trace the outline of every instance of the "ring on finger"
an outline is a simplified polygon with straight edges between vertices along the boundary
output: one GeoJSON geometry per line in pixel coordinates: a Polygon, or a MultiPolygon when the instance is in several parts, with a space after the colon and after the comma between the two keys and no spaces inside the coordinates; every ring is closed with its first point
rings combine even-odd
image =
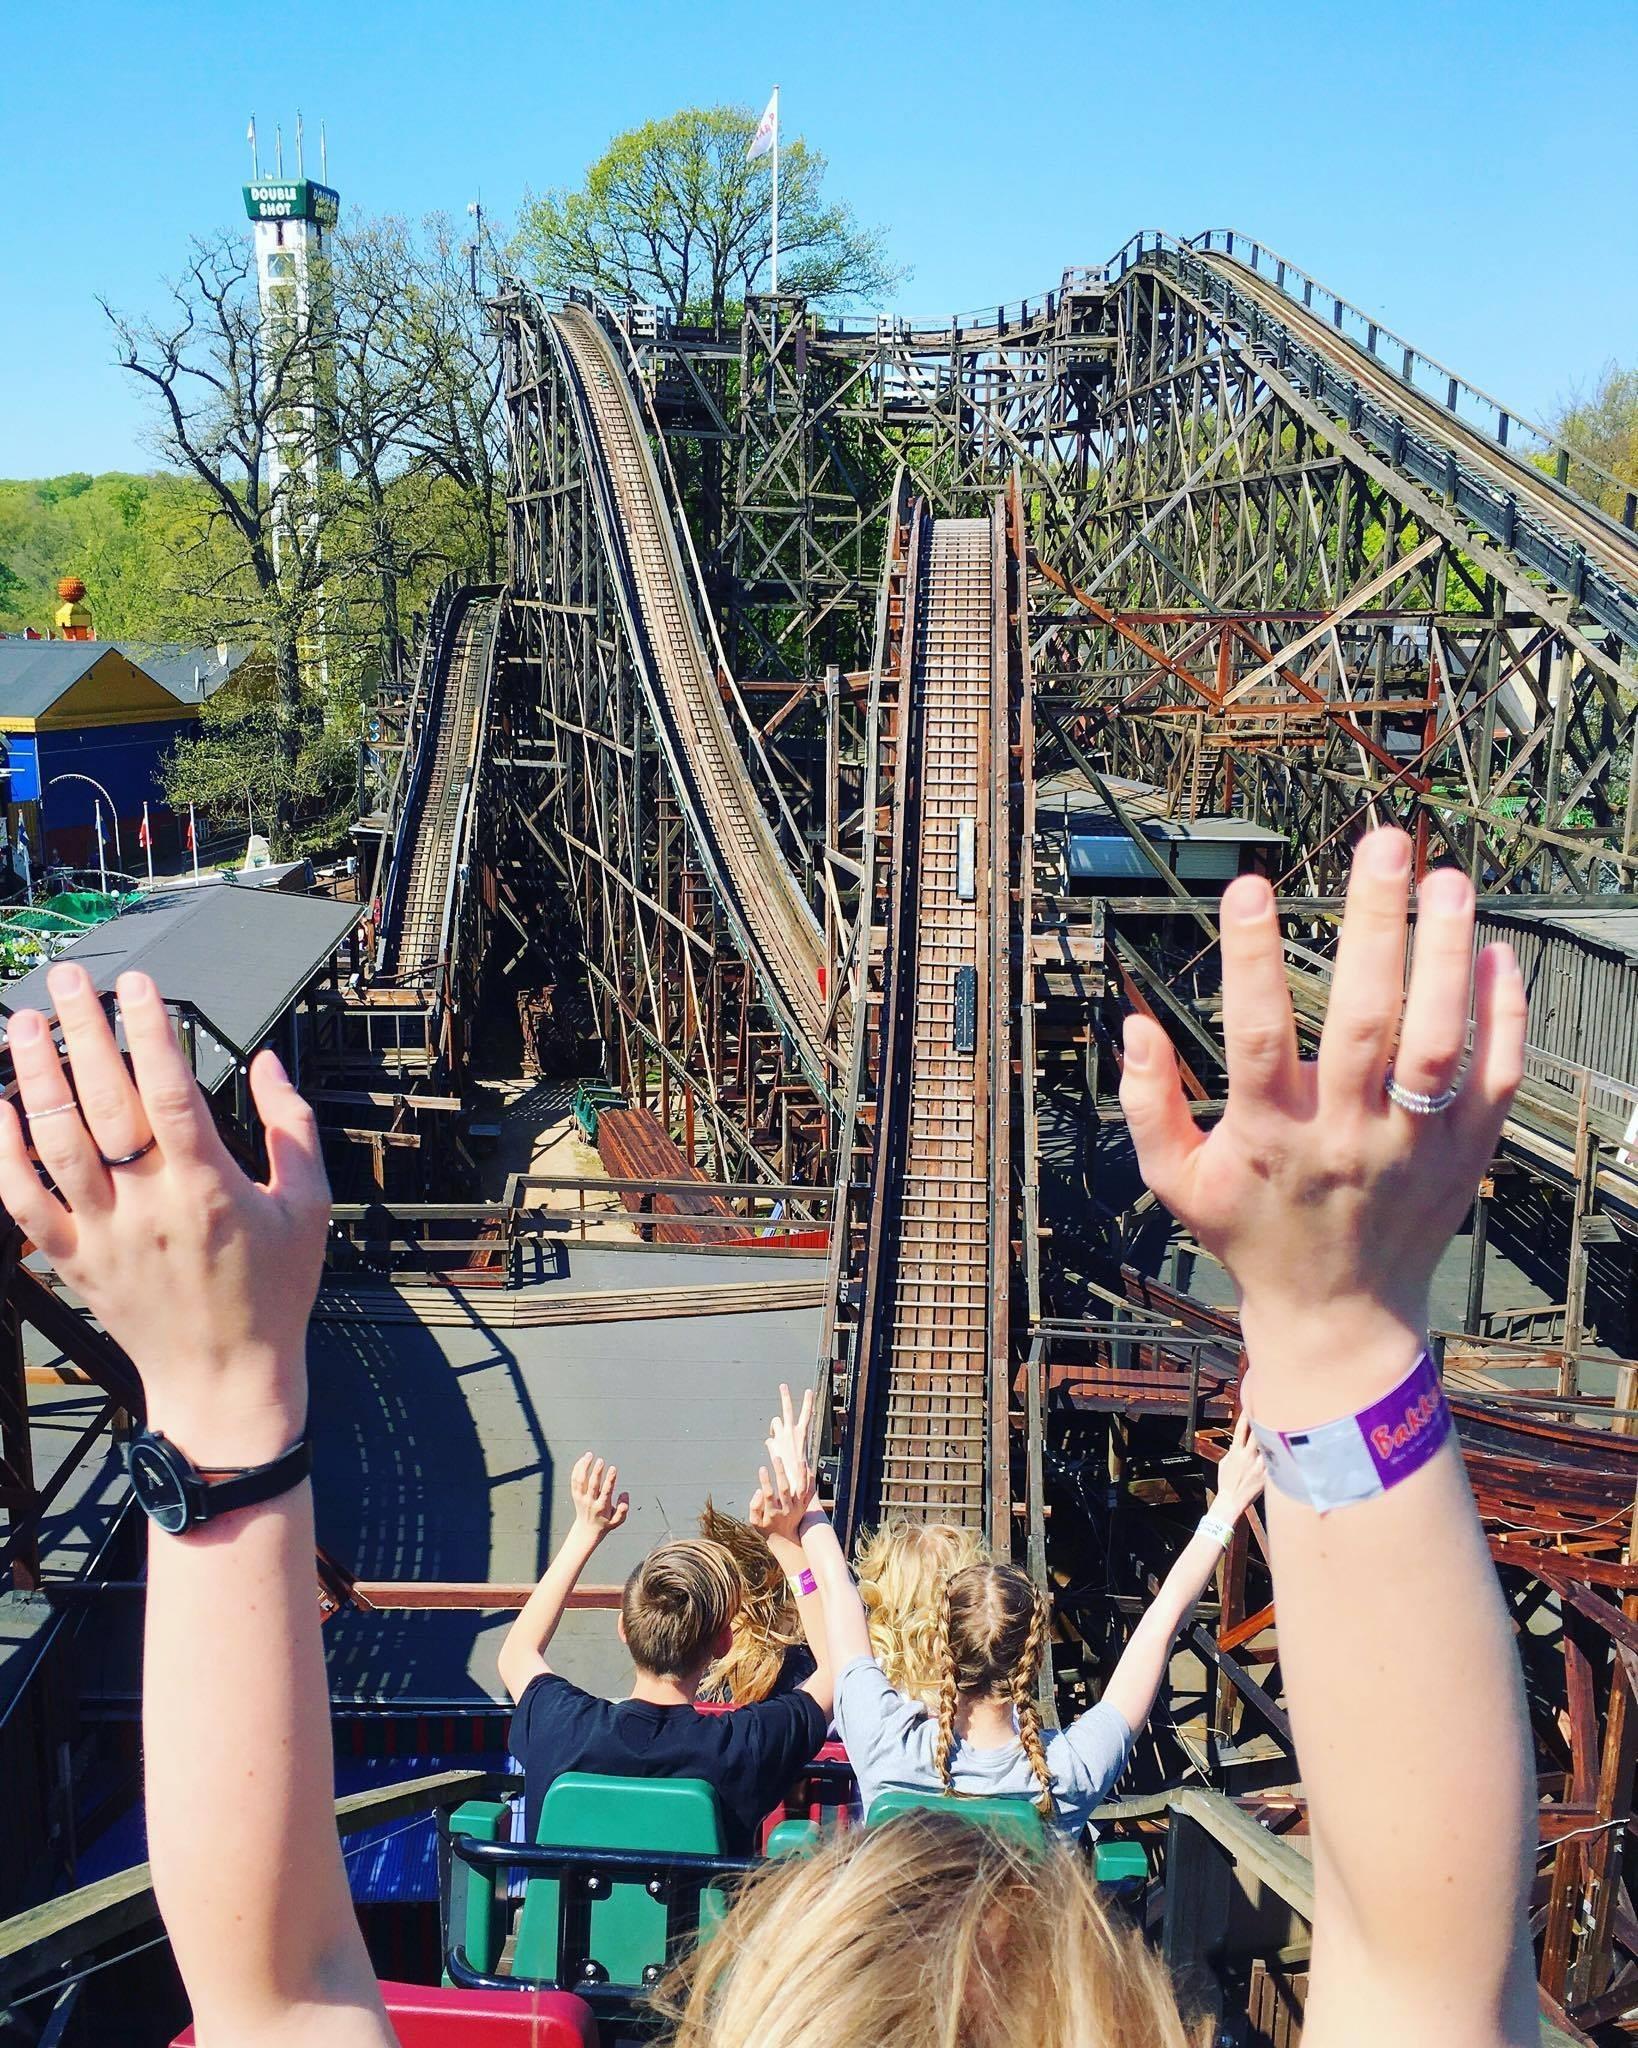
{"type": "Polygon", "coordinates": [[[1407,1088],[1396,1079],[1394,1069],[1390,1066],[1384,1079],[1384,1093],[1390,1102],[1410,1114],[1423,1117],[1438,1115],[1451,1107],[1461,1094],[1466,1072],[1460,1072],[1447,1088],[1436,1093],[1427,1093],[1407,1088]]]}
{"type": "Polygon", "coordinates": [[[78,1110],[79,1105],[75,1099],[71,1098],[65,1102],[42,1109],[25,1112],[27,1122],[31,1125],[54,1116],[78,1110]]]}
{"type": "Polygon", "coordinates": [[[157,1138],[151,1134],[146,1142],[124,1155],[112,1156],[99,1152],[99,1156],[104,1167],[111,1169],[127,1166],[136,1163],[154,1151],[157,1144],[157,1138]]]}

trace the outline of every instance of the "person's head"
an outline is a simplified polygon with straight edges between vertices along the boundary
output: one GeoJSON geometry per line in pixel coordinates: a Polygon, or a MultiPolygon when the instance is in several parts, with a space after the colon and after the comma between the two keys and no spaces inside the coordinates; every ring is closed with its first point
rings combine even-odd
{"type": "Polygon", "coordinates": [[[769,1698],[778,1682],[787,1652],[805,1640],[786,1577],[760,1533],[719,1509],[708,1499],[700,1518],[701,1537],[722,1547],[733,1559],[744,1585],[744,1597],[733,1620],[731,1646],[708,1670],[700,1688],[705,1696],[747,1705],[769,1698]]]}
{"type": "Polygon", "coordinates": [[[743,1584],[732,1556],[718,1543],[685,1537],[658,1545],[629,1575],[622,1592],[619,1632],[638,1670],[695,1687],[712,1659],[724,1655],[731,1642],[732,1624],[743,1597],[743,1584]]]}
{"type": "Polygon", "coordinates": [[[1189,2048],[1164,1970],[1135,1933],[1109,1922],[1082,1860],[1057,1840],[1037,1852],[955,1815],[909,1813],[878,1829],[838,1831],[811,1856],[776,1859],[748,1882],[723,1925],[685,1961],[660,1995],[675,2023],[670,2048],[848,2048],[949,2048],[1189,2048]]]}
{"type": "Polygon", "coordinates": [[[976,1531],[943,1523],[918,1523],[894,1517],[863,1539],[855,1556],[859,1593],[865,1607],[872,1650],[891,1686],[932,1709],[937,1705],[939,1673],[936,1661],[936,1621],[943,1584],[952,1572],[985,1560],[987,1553],[976,1531]]]}
{"type": "Polygon", "coordinates": [[[1042,1791],[1039,1807],[1045,1817],[1053,1812],[1051,1782],[1041,1737],[1035,1690],[1048,1640],[1049,1618],[1046,1600],[1027,1573],[1012,1564],[977,1564],[953,1573],[945,1582],[937,1617],[938,1717],[935,1762],[947,1790],[953,1788],[951,1761],[957,1709],[962,1702],[984,1699],[1007,1701],[1016,1712],[1020,1739],[1042,1791]]]}

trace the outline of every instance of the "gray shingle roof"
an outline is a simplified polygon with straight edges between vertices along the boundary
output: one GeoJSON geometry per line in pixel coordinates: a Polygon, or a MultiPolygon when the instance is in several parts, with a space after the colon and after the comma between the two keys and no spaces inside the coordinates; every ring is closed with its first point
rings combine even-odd
{"type": "Polygon", "coordinates": [[[194,705],[213,694],[244,662],[250,650],[242,645],[228,646],[226,660],[219,661],[216,647],[110,641],[0,639],[0,718],[40,718],[112,648],[183,704],[194,705]]]}
{"type": "MultiPolygon", "coordinates": [[[[166,999],[192,1001],[237,1047],[254,1049],[361,916],[364,906],[261,889],[214,886],[180,889],[146,898],[74,942],[59,958],[71,958],[83,965],[99,992],[111,991],[120,972],[135,967],[150,974],[166,999]]],[[[52,1008],[42,966],[0,991],[5,1009],[52,1008]]],[[[197,1061],[201,1083],[210,1091],[231,1073],[231,1056],[200,1034],[197,1061]]]]}
{"type": "Polygon", "coordinates": [[[111,643],[8,639],[0,641],[0,718],[39,718],[110,650],[111,643]]]}

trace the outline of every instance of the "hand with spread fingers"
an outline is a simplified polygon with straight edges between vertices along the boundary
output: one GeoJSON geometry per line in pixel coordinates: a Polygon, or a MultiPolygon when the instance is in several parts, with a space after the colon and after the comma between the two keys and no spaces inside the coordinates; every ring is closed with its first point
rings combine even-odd
{"type": "Polygon", "coordinates": [[[811,1389],[805,1392],[799,1415],[794,1409],[789,1386],[781,1385],[781,1413],[771,1419],[766,1445],[769,1464],[759,1468],[759,1484],[747,1512],[750,1525],[766,1536],[776,1535],[797,1541],[803,1520],[812,1504],[818,1482],[807,1452],[814,1397],[811,1389]]]}
{"type": "Polygon", "coordinates": [[[1421,884],[1408,994],[1403,976],[1412,847],[1404,833],[1387,829],[1368,834],[1356,853],[1318,1060],[1300,1061],[1274,898],[1266,880],[1243,876],[1222,898],[1223,1021],[1229,1083],[1227,1110],[1209,1134],[1198,1128],[1184,1100],[1170,1039],[1147,1017],[1128,1017],[1122,1098],[1145,1181],[1237,1282],[1248,1349],[1257,1366],[1259,1403],[1284,1407],[1289,1368],[1312,1376],[1369,1355],[1374,1373],[1396,1355],[1402,1368],[1424,1340],[1430,1279],[1439,1255],[1469,1206],[1522,1073],[1526,998],[1510,948],[1489,946],[1473,965],[1474,890],[1460,871],[1433,870],[1421,884]]]}
{"type": "Polygon", "coordinates": [[[571,1495],[579,1528],[595,1543],[623,1525],[629,1513],[629,1494],[618,1491],[618,1467],[587,1451],[577,1460],[571,1475],[571,1495]]]}
{"type": "Polygon", "coordinates": [[[0,1202],[139,1367],[148,1399],[150,1425],[179,1441],[199,1464],[243,1464],[278,1453],[300,1429],[305,1410],[305,1328],[322,1266],[329,1198],[314,1117],[271,1052],[260,1053],[250,1068],[250,1090],[266,1132],[270,1174],[265,1185],[253,1184],[228,1155],[153,981],[139,972],[121,976],[117,993],[130,1070],[84,968],[63,962],[47,976],[68,1060],[65,1069],[44,1016],[26,1009],[13,1014],[6,1028],[28,1134],[49,1186],[31,1160],[17,1111],[0,1103],[0,1202]]]}

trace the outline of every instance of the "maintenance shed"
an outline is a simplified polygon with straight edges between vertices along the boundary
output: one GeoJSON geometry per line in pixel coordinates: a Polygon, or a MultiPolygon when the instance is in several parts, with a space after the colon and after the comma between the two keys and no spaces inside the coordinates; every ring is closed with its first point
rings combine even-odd
{"type": "Polygon", "coordinates": [[[1514,905],[1506,896],[1481,899],[1478,926],[1482,943],[1510,942],[1518,957],[1530,1002],[1529,1044],[1547,1055],[1629,1087],[1638,1087],[1638,895],[1624,895],[1603,906],[1514,905]]]}
{"type": "MultiPolygon", "coordinates": [[[[1200,894],[1218,891],[1242,872],[1274,872],[1286,843],[1281,833],[1237,816],[1176,817],[1168,807],[1165,792],[1150,784],[1106,776],[1105,782],[1123,811],[1167,868],[1189,889],[1200,894]]],[[[1057,846],[1062,887],[1069,893],[1129,895],[1164,892],[1164,885],[1116,813],[1103,803],[1083,776],[1072,769],[1041,780],[1036,791],[1037,832],[1057,846]]]]}

